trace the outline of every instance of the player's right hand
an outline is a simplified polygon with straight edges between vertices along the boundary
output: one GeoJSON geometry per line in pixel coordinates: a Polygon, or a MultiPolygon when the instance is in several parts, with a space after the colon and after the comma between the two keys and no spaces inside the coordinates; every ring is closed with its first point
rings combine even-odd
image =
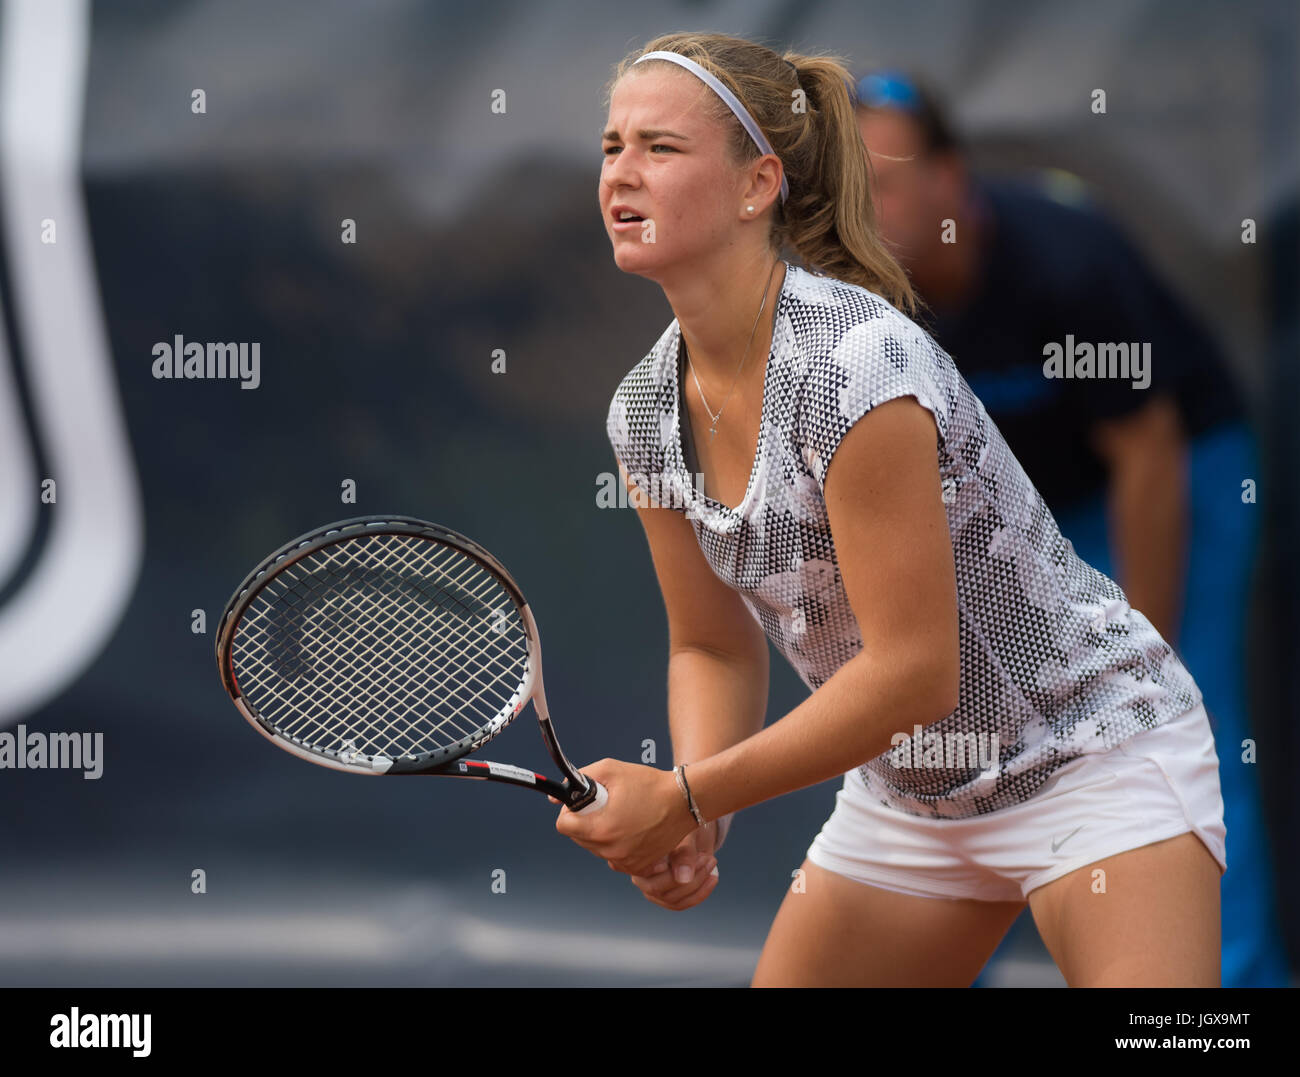
{"type": "Polygon", "coordinates": [[[718,884],[717,862],[713,849],[717,825],[710,823],[686,836],[669,855],[654,866],[654,871],[650,875],[630,877],[647,899],[660,906],[675,911],[684,910],[700,903],[712,893],[718,884]]]}

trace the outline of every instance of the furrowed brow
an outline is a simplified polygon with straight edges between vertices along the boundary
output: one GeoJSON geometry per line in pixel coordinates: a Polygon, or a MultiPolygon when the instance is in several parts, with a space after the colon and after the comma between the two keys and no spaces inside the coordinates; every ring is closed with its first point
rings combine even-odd
{"type": "MultiPolygon", "coordinates": [[[[666,129],[642,129],[637,132],[639,138],[644,141],[648,141],[663,137],[669,137],[689,142],[689,137],[674,131],[666,129]]],[[[622,141],[616,129],[609,129],[602,133],[602,141],[622,141]]]]}

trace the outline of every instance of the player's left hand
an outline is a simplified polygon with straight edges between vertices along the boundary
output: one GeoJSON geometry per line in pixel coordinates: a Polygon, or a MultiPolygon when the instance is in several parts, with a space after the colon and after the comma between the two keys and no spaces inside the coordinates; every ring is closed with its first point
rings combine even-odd
{"type": "Polygon", "coordinates": [[[682,839],[697,828],[673,772],[607,758],[581,769],[581,773],[601,783],[609,793],[604,809],[589,815],[578,814],[562,808],[556,822],[556,829],[595,855],[609,862],[612,868],[633,875],[651,875],[653,868],[678,846],[682,839]]]}

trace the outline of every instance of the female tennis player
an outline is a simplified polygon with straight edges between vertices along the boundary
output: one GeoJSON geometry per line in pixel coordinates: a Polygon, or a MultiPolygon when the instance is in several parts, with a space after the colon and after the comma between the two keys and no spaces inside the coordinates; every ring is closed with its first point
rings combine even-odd
{"type": "Polygon", "coordinates": [[[606,429],[647,537],[670,627],[669,720],[676,765],[671,771],[606,759],[583,769],[610,791],[605,811],[587,817],[561,811],[556,828],[631,877],[653,903],[680,910],[704,901],[717,886],[716,853],[733,813],[842,774],[843,788],[778,912],[753,976],[754,986],[969,986],[1025,904],[1069,985],[1219,985],[1219,879],[1226,862],[1217,755],[1200,691],[1175,653],[1112,580],[1080,560],[950,357],[916,323],[908,280],[875,233],[866,154],[855,122],[848,70],[834,58],[786,54],[721,34],[670,34],[622,60],[611,84],[598,200],[618,268],[659,283],[676,317],[647,355],[620,381],[606,429]],[[796,709],[764,728],[770,638],[812,692],[796,709]]]}

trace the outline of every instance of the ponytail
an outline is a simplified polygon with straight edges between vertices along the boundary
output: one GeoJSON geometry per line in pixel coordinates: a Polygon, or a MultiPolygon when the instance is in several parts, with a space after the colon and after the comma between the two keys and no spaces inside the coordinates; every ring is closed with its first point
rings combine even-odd
{"type": "Polygon", "coordinates": [[[879,237],[870,191],[867,158],[848,89],[848,72],[833,58],[786,55],[796,68],[800,86],[806,93],[811,132],[806,152],[794,154],[798,174],[792,177],[786,165],[792,195],[780,214],[779,232],[805,261],[828,275],[873,290],[907,313],[915,313],[916,301],[908,276],[879,237]]]}

